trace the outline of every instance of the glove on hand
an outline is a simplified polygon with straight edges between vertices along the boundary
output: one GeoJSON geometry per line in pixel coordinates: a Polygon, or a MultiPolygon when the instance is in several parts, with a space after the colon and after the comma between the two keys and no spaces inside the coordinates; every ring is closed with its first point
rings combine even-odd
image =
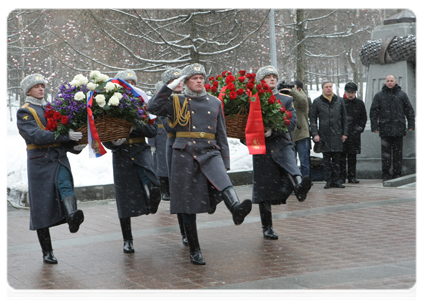
{"type": "Polygon", "coordinates": [[[74,150],[78,151],[82,151],[87,145],[88,144],[83,144],[85,145],[80,145],[74,146],[74,150]]]}
{"type": "Polygon", "coordinates": [[[120,139],[113,141],[112,142],[113,145],[118,146],[122,145],[126,140],[126,138],[121,138],[123,139],[120,139]]]}
{"type": "Polygon", "coordinates": [[[152,146],[151,148],[151,152],[153,155],[156,151],[156,147],[152,146]]]}
{"type": "Polygon", "coordinates": [[[76,132],[72,129],[70,129],[69,132],[69,138],[74,141],[79,141],[82,137],[83,136],[81,132],[76,132]]]}
{"type": "Polygon", "coordinates": [[[269,128],[265,134],[265,137],[267,137],[271,136],[272,132],[272,128],[269,128]]]}
{"type": "Polygon", "coordinates": [[[174,80],[174,81],[167,85],[169,88],[170,89],[174,90],[179,84],[179,83],[187,77],[187,75],[184,75],[180,77],[174,80]]]}

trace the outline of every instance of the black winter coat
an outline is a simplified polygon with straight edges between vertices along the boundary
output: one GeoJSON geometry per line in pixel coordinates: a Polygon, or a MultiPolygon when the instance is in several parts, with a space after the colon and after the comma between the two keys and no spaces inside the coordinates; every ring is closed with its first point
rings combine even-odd
{"type": "Polygon", "coordinates": [[[348,137],[344,143],[344,153],[355,154],[361,154],[361,134],[364,130],[366,125],[367,119],[367,115],[365,105],[361,99],[355,98],[353,100],[349,100],[344,98],[344,100],[346,107],[348,119],[348,137]]]}
{"type": "Polygon", "coordinates": [[[314,100],[312,105],[311,124],[312,136],[319,135],[322,142],[323,140],[323,148],[322,152],[343,152],[343,148],[342,135],[348,135],[348,123],[346,107],[343,99],[335,95],[334,94],[331,103],[322,95],[314,100]],[[317,118],[319,118],[319,126],[317,126],[317,118]]]}
{"type": "Polygon", "coordinates": [[[372,132],[378,129],[380,137],[395,136],[402,136],[406,135],[406,122],[405,118],[407,118],[408,124],[408,129],[415,129],[415,114],[406,92],[401,91],[401,86],[396,85],[390,90],[385,84],[381,91],[375,95],[371,106],[370,112],[371,128],[372,132]]]}

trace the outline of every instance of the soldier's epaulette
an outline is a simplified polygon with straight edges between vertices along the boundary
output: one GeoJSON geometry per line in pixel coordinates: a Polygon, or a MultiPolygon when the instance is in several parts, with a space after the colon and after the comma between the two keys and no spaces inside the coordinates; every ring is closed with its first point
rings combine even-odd
{"type": "Polygon", "coordinates": [[[288,95],[287,94],[281,93],[279,91],[279,94],[287,97],[292,97],[288,95]]]}
{"type": "Polygon", "coordinates": [[[20,108],[29,108],[27,107],[31,104],[30,103],[26,103],[20,108]]]}

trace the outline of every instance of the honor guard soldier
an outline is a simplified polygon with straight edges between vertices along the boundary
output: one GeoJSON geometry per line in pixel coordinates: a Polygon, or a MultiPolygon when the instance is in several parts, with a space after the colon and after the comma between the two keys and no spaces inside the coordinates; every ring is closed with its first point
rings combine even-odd
{"type": "Polygon", "coordinates": [[[68,151],[78,155],[86,145],[78,145],[71,141],[79,141],[82,137],[82,133],[71,130],[66,134],[61,134],[56,139],[53,132],[45,129],[47,124],[45,113],[45,106],[44,93],[46,82],[43,76],[39,74],[33,74],[24,78],[20,84],[26,96],[25,103],[17,112],[17,124],[20,134],[25,140],[27,147],[27,168],[30,209],[30,230],[36,230],[43,255],[43,262],[51,264],[58,264],[53,252],[49,228],[67,222],[71,233],[76,233],[79,229],[80,224],[84,221],[83,211],[78,209],[74,191],[73,179],[69,162],[67,156],[68,151]]]}
{"type": "Polygon", "coordinates": [[[277,87],[277,83],[279,76],[277,70],[272,66],[267,66],[259,69],[256,74],[256,78],[257,82],[264,80],[272,91],[276,98],[280,100],[285,108],[291,112],[292,116],[291,122],[288,126],[288,132],[279,132],[275,131],[270,128],[265,134],[266,155],[253,155],[253,203],[259,204],[259,208],[264,238],[269,239],[278,239],[277,235],[273,229],[271,205],[276,205],[285,204],[288,197],[294,191],[297,198],[300,202],[304,201],[311,186],[311,181],[309,176],[302,177],[300,170],[297,165],[292,142],[289,132],[293,131],[296,125],[297,121],[295,110],[292,104],[294,98],[278,92],[277,87]]]}
{"type": "Polygon", "coordinates": [[[221,101],[207,93],[204,87],[206,75],[204,67],[199,64],[192,64],[182,70],[182,76],[168,85],[164,85],[161,89],[149,102],[147,106],[148,111],[156,115],[169,117],[169,125],[176,129],[176,138],[173,146],[170,182],[170,212],[174,214],[183,213],[184,226],[189,246],[190,260],[193,264],[204,265],[205,263],[201,253],[197,234],[196,213],[212,213],[222,198],[227,207],[231,211],[235,225],[240,225],[251,210],[251,200],[245,200],[240,203],[227,173],[230,168],[229,157],[229,148],[226,133],[225,121],[223,113],[221,101]],[[183,95],[170,95],[183,79],[185,84],[183,95]]]}
{"type": "MultiPolygon", "coordinates": [[[[141,125],[131,131],[129,137],[109,142],[105,142],[104,146],[111,150],[113,154],[113,171],[117,210],[124,242],[123,249],[123,253],[134,253],[133,240],[131,225],[131,217],[156,213],[161,199],[160,188],[159,190],[160,182],[154,171],[150,147],[146,142],[145,138],[152,138],[156,136],[157,132],[157,125],[153,124],[147,126],[141,125]]],[[[137,84],[137,76],[133,70],[125,70],[117,73],[115,77],[123,80],[134,86],[137,84]]]]}

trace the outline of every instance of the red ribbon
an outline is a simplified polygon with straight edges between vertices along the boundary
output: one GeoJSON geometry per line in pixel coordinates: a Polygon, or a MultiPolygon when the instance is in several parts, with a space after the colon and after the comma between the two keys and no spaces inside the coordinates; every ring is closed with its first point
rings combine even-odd
{"type": "Polygon", "coordinates": [[[251,155],[260,154],[266,154],[265,138],[264,133],[264,129],[261,108],[260,99],[258,94],[252,95],[251,91],[247,89],[247,94],[249,97],[250,103],[250,107],[248,119],[245,132],[247,146],[251,155]],[[255,97],[255,101],[251,100],[255,97]]]}
{"type": "Polygon", "coordinates": [[[103,155],[107,153],[107,152],[104,148],[101,142],[97,131],[95,125],[93,117],[91,108],[93,103],[93,99],[94,93],[93,93],[90,98],[88,102],[87,109],[88,119],[90,127],[90,131],[92,136],[92,139],[98,142],[99,146],[99,151],[100,155],[103,155]]]}

